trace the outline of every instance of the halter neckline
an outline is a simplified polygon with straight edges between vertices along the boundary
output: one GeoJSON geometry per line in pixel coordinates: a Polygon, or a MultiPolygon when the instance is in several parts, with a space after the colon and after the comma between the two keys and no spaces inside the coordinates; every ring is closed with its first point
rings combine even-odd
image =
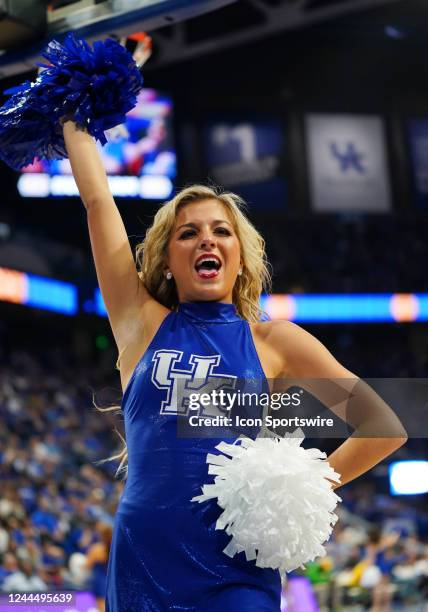
{"type": "Polygon", "coordinates": [[[190,319],[196,322],[211,323],[229,323],[243,320],[238,314],[235,304],[216,302],[202,302],[183,302],[179,304],[178,312],[190,319]]]}

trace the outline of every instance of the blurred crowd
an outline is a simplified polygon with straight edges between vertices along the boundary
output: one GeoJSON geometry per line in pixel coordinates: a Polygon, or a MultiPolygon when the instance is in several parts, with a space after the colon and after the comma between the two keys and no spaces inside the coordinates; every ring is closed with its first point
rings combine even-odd
{"type": "MultiPolygon", "coordinates": [[[[382,501],[383,515],[379,522],[368,521],[364,514],[364,504],[357,503],[359,512],[351,512],[346,502],[346,493],[343,505],[338,506],[339,520],[326,547],[327,555],[308,565],[303,573],[311,583],[320,610],[371,610],[371,612],[385,612],[389,610],[412,610],[425,611],[428,600],[428,539],[419,537],[416,513],[410,516],[404,504],[385,496],[382,501]]],[[[372,491],[366,490],[364,496],[364,487],[356,486],[350,489],[354,501],[361,494],[371,506],[376,502],[376,494],[372,491]]]]}
{"type": "Polygon", "coordinates": [[[74,364],[73,369],[64,352],[56,351],[35,357],[26,352],[16,351],[2,359],[0,370],[0,416],[2,427],[0,433],[0,589],[7,592],[69,589],[90,590],[96,594],[100,589],[100,572],[105,572],[114,514],[124,483],[114,479],[115,464],[109,463],[98,465],[97,461],[111,455],[118,447],[118,438],[114,433],[113,417],[98,412],[92,403],[94,393],[87,379],[101,389],[100,373],[74,364]]]}
{"type": "MultiPolygon", "coordinates": [[[[115,509],[123,489],[123,482],[113,478],[117,463],[97,463],[118,451],[121,443],[113,428],[120,426],[121,417],[112,413],[101,414],[93,405],[93,392],[107,389],[101,405],[114,404],[112,397],[118,394],[119,381],[111,366],[109,378],[104,367],[74,362],[67,350],[46,350],[0,352],[0,417],[2,424],[0,432],[0,590],[6,592],[70,589],[91,591],[99,600],[100,611],[115,509]]],[[[428,514],[411,506],[407,501],[379,493],[375,481],[358,481],[339,490],[344,503],[339,508],[340,517],[328,546],[326,557],[307,567],[305,574],[312,584],[322,609],[338,609],[343,605],[371,605],[373,610],[388,610],[376,607],[377,603],[420,601],[428,596],[428,514]]],[[[402,450],[402,458],[413,457],[406,445],[402,450]]]]}
{"type": "Polygon", "coordinates": [[[426,256],[426,237],[428,230],[428,220],[426,216],[406,215],[325,215],[292,217],[284,217],[276,223],[267,219],[255,219],[257,227],[267,239],[267,250],[274,272],[274,293],[322,292],[329,293],[364,292],[423,292],[428,290],[428,279],[420,263],[426,256]]]}

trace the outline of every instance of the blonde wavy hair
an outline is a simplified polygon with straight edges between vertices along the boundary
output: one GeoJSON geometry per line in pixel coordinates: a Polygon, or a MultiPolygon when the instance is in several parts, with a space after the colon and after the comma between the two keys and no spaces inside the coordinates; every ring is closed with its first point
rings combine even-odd
{"type": "Polygon", "coordinates": [[[227,209],[240,244],[243,269],[242,275],[238,276],[234,286],[232,299],[240,316],[250,322],[259,321],[261,316],[259,301],[263,289],[270,290],[271,278],[265,252],[265,241],[243,213],[246,204],[237,194],[223,191],[219,188],[201,185],[193,185],[182,190],[175,197],[160,208],[154,218],[154,222],[148,230],[142,243],[137,246],[136,257],[140,277],[151,295],[164,306],[174,310],[178,305],[178,296],[175,282],[166,280],[163,271],[168,245],[179,212],[185,205],[210,199],[219,200],[227,209]]]}
{"type": "MultiPolygon", "coordinates": [[[[265,242],[263,238],[244,214],[246,205],[240,196],[217,187],[196,184],[185,188],[176,194],[174,198],[163,204],[155,215],[153,223],[146,233],[144,240],[136,247],[136,262],[139,275],[152,297],[171,310],[175,310],[179,303],[177,289],[174,281],[166,279],[163,272],[169,243],[179,211],[186,205],[211,199],[215,199],[223,204],[229,215],[240,244],[242,267],[242,275],[237,277],[232,294],[232,299],[240,316],[249,322],[260,321],[262,313],[259,302],[262,291],[271,292],[271,274],[265,251],[265,242]]],[[[116,476],[123,472],[127,473],[127,460],[128,456],[126,441],[120,432],[116,430],[124,445],[121,452],[98,463],[115,460],[120,461],[116,476]]],[[[120,411],[120,407],[100,408],[94,403],[97,409],[103,411],[120,411]]]]}

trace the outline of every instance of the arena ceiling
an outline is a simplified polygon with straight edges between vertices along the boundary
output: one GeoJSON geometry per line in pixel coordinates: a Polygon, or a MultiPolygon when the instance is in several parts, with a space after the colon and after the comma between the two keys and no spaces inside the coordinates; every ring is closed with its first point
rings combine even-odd
{"type": "MultiPolygon", "coordinates": [[[[212,13],[167,27],[158,29],[154,34],[156,45],[158,51],[154,60],[150,62],[150,68],[163,64],[198,56],[203,54],[257,41],[283,31],[300,29],[347,16],[351,17],[358,13],[370,11],[387,5],[402,4],[400,0],[239,0],[212,13]]],[[[413,0],[406,0],[407,7],[413,0]]]]}
{"type": "Polygon", "coordinates": [[[18,51],[4,53],[0,58],[0,78],[28,71],[39,58],[39,53],[49,39],[73,31],[89,40],[114,34],[120,38],[140,30],[148,31],[154,38],[156,52],[149,64],[150,69],[262,39],[283,31],[299,29],[314,25],[367,14],[372,15],[377,11],[394,22],[394,15],[413,15],[418,3],[425,9],[422,13],[426,22],[426,3],[419,0],[185,0],[51,0],[48,18],[48,37],[32,47],[21,47],[18,51]]]}

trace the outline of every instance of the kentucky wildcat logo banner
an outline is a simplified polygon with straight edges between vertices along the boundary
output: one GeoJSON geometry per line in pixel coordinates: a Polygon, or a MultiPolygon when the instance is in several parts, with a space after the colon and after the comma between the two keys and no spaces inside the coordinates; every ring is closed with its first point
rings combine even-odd
{"type": "Polygon", "coordinates": [[[320,212],[384,212],[391,209],[391,197],[383,119],[377,116],[311,114],[306,117],[306,143],[309,168],[312,208],[320,212]]]}

